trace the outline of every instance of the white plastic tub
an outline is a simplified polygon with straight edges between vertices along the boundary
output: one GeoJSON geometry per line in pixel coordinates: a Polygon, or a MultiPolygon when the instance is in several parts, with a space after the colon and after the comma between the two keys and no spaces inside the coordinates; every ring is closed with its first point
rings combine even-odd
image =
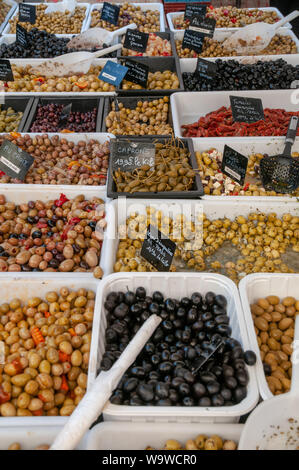
{"type": "MultiPolygon", "coordinates": [[[[21,450],[34,450],[36,447],[44,444],[51,445],[57,435],[61,430],[63,426],[50,425],[41,423],[38,425],[17,425],[12,426],[8,425],[4,427],[0,427],[0,451],[7,450],[10,445],[17,442],[21,445],[21,450]]],[[[77,446],[75,450],[83,450],[85,447],[84,443],[86,435],[84,436],[77,446]]]]}
{"type": "MultiPolygon", "coordinates": [[[[130,2],[131,5],[140,7],[141,11],[145,11],[149,10],[153,11],[158,10],[160,13],[160,32],[164,32],[165,30],[165,21],[163,4],[161,3],[132,3],[130,2]]],[[[88,19],[85,25],[84,31],[89,29],[91,26],[91,15],[93,10],[101,10],[103,6],[103,3],[94,3],[91,7],[89,13],[88,19]]],[[[123,4],[119,4],[120,6],[123,4]]]]}
{"type": "MultiPolygon", "coordinates": [[[[55,192],[63,192],[67,191],[72,188],[76,190],[77,194],[85,194],[85,190],[90,191],[91,189],[98,194],[98,190],[102,194],[101,198],[102,197],[106,199],[106,185],[99,186],[77,185],[54,185],[32,184],[12,184],[14,183],[2,184],[0,182],[0,190],[6,191],[6,188],[12,188],[16,190],[23,190],[27,188],[31,191],[33,189],[39,191],[57,190],[55,192]]],[[[54,136],[57,136],[61,139],[65,139],[72,142],[77,143],[80,141],[85,141],[96,140],[101,143],[104,143],[109,140],[115,138],[114,134],[104,133],[47,133],[47,134],[50,139],[54,136]]],[[[36,136],[41,136],[45,134],[45,133],[21,133],[21,136],[28,135],[32,138],[36,136]]],[[[0,136],[4,134],[0,134],[0,136]]]]}
{"type": "Polygon", "coordinates": [[[158,423],[116,422],[103,422],[95,426],[87,433],[84,450],[145,450],[148,445],[158,450],[163,448],[167,439],[174,439],[179,441],[183,446],[188,439],[193,439],[199,434],[203,434],[209,436],[217,434],[224,440],[233,440],[238,444],[244,425],[240,424],[220,424],[184,423],[158,423]]]}
{"type": "MultiPolygon", "coordinates": [[[[59,97],[63,97],[82,96],[82,100],[86,96],[113,96],[117,93],[115,91],[107,92],[100,91],[100,92],[95,91],[91,92],[74,92],[69,92],[8,92],[4,93],[4,100],[6,96],[29,96],[50,97],[54,96],[59,97]]],[[[14,65],[25,67],[29,65],[33,67],[38,65],[46,61],[48,59],[13,59],[9,61],[14,65]]],[[[109,60],[116,63],[118,59],[114,58],[109,59],[108,58],[104,59],[95,59],[92,63],[92,65],[97,66],[97,65],[102,67],[106,64],[107,60],[109,60]]]]}
{"type": "Polygon", "coordinates": [[[18,5],[17,2],[16,2],[12,0],[4,0],[3,4],[4,3],[11,6],[11,7],[4,20],[0,26],[0,35],[6,26],[8,21],[11,17],[15,11],[18,5]]]}
{"type": "Polygon", "coordinates": [[[249,197],[241,202],[234,197],[228,198],[216,197],[211,197],[207,200],[173,200],[169,199],[161,200],[156,199],[152,200],[139,199],[129,200],[124,198],[120,198],[109,203],[106,207],[108,226],[107,236],[108,240],[108,250],[109,256],[105,265],[108,274],[115,272],[113,268],[116,258],[119,241],[117,237],[117,227],[125,223],[128,216],[133,212],[145,215],[147,206],[160,210],[170,217],[174,214],[185,214],[188,221],[190,212],[191,218],[194,222],[194,214],[200,215],[199,208],[202,208],[204,214],[211,220],[219,218],[228,218],[231,220],[240,215],[247,217],[249,213],[259,211],[265,213],[275,212],[280,217],[287,212],[295,216],[299,216],[299,203],[294,199],[282,201],[274,197],[270,205],[267,198],[253,198],[249,197]]]}
{"type": "MultiPolygon", "coordinates": [[[[285,137],[273,137],[264,141],[259,141],[260,137],[245,137],[240,139],[235,138],[232,145],[231,138],[220,138],[215,142],[215,138],[199,138],[193,139],[194,151],[203,152],[213,148],[223,153],[225,145],[228,145],[240,153],[248,157],[252,154],[259,153],[271,155],[276,155],[281,154],[284,148],[284,143],[285,137]]],[[[297,200],[288,195],[276,197],[277,196],[229,196],[223,195],[219,196],[205,195],[201,197],[204,200],[225,200],[233,202],[234,201],[254,201],[267,200],[268,203],[274,201],[289,202],[297,200]]],[[[297,138],[292,149],[293,152],[299,152],[299,138],[297,138]]]]}
{"type": "MultiPolygon", "coordinates": [[[[282,36],[290,36],[296,44],[297,48],[297,55],[299,52],[299,40],[292,30],[287,28],[279,28],[276,33],[282,36]]],[[[213,39],[217,41],[223,41],[232,35],[233,32],[223,29],[216,29],[214,34],[213,39]]],[[[184,35],[184,30],[181,30],[174,33],[174,41],[178,40],[182,40],[184,35]]],[[[290,56],[295,56],[296,54],[284,54],[282,55],[277,55],[276,57],[286,58],[290,56]]],[[[229,56],[230,59],[234,59],[238,56],[229,56]]],[[[215,57],[214,60],[218,58],[223,59],[226,57],[215,57]]],[[[264,55],[257,56],[257,57],[261,58],[265,57],[264,55]]],[[[208,60],[208,57],[202,57],[208,60]]],[[[242,57],[244,56],[239,56],[242,57]]]]}
{"type": "MultiPolygon", "coordinates": [[[[43,297],[47,292],[56,291],[66,286],[71,290],[77,290],[81,288],[92,290],[96,293],[96,303],[100,292],[100,282],[93,278],[78,276],[78,273],[42,273],[0,273],[0,292],[1,304],[10,301],[15,298],[18,298],[25,302],[30,298],[37,295],[43,297]]],[[[69,417],[56,416],[6,417],[0,416],[0,430],[9,426],[23,426],[26,428],[33,425],[40,426],[63,426],[69,417]]],[[[97,369],[97,350],[90,352],[88,375],[94,377],[97,369]]],[[[92,336],[97,335],[99,330],[100,311],[95,308],[94,313],[92,336]]],[[[12,440],[12,434],[7,432],[8,440],[3,441],[1,433],[0,436],[0,449],[6,447],[8,442],[13,442],[18,440],[16,435],[12,440]]],[[[45,443],[45,433],[40,439],[45,443]]],[[[32,445],[36,445],[34,440],[32,445]]],[[[50,435],[54,437],[55,433],[50,435]]]]}
{"type": "MultiPolygon", "coordinates": [[[[34,185],[24,185],[19,189],[14,188],[14,185],[0,185],[0,194],[4,194],[8,202],[13,202],[17,204],[26,203],[32,200],[40,200],[44,202],[52,200],[58,199],[62,191],[58,186],[49,186],[46,188],[37,189],[34,185]]],[[[93,197],[98,197],[102,199],[106,202],[107,200],[105,187],[101,188],[84,186],[84,191],[68,185],[62,192],[70,199],[76,197],[77,195],[84,194],[85,198],[89,199],[93,197]]],[[[109,274],[108,269],[108,264],[109,256],[107,252],[107,231],[106,229],[100,257],[100,265],[105,275],[109,274]]],[[[57,277],[68,278],[74,276],[81,280],[87,279],[94,280],[93,273],[74,273],[70,272],[64,273],[53,273],[57,277]]],[[[37,272],[40,278],[52,273],[37,272]]],[[[106,216],[107,224],[107,228],[111,224],[106,216]]],[[[19,276],[20,273],[12,273],[13,276],[19,276]]],[[[26,276],[30,273],[22,273],[26,276]]],[[[108,205],[105,204],[105,211],[108,205]]],[[[6,275],[8,273],[1,273],[6,275]]]]}
{"type": "MultiPolygon", "coordinates": [[[[232,329],[232,336],[241,342],[244,350],[248,350],[249,344],[242,310],[237,288],[231,280],[224,276],[216,274],[206,273],[119,273],[107,277],[101,282],[100,295],[95,306],[96,312],[101,312],[100,330],[96,330],[92,339],[91,352],[93,358],[97,350],[99,365],[105,349],[106,313],[104,307],[106,296],[113,291],[119,291],[134,290],[142,284],[150,295],[157,289],[169,297],[178,299],[184,296],[190,296],[194,291],[198,291],[204,295],[209,291],[213,291],[223,295],[227,298],[228,304],[227,309],[232,329]]],[[[235,422],[242,415],[252,411],[258,400],[258,392],[254,367],[248,367],[249,376],[248,393],[246,398],[239,404],[227,407],[189,407],[175,406],[171,407],[149,406],[133,406],[115,405],[108,402],[103,411],[104,419],[114,421],[140,421],[153,422],[157,421],[172,422],[235,422]]],[[[90,379],[94,378],[91,373],[90,379]]]]}
{"type": "MultiPolygon", "coordinates": [[[[84,7],[86,8],[85,13],[85,17],[82,24],[81,31],[81,32],[85,31],[87,22],[89,17],[90,5],[89,3],[78,3],[78,1],[76,7],[84,7]]],[[[2,32],[4,36],[5,35],[12,34],[10,30],[10,25],[8,22],[2,32]]],[[[53,4],[51,3],[43,3],[45,2],[37,3],[30,3],[28,2],[29,5],[32,5],[36,6],[40,4],[44,4],[48,7],[49,6],[53,4]]],[[[19,14],[18,9],[19,8],[15,8],[17,9],[9,19],[13,19],[15,16],[19,14]]]]}
{"type": "MultiPolygon", "coordinates": [[[[175,29],[173,22],[173,20],[174,20],[183,14],[184,16],[184,11],[180,11],[182,12],[175,12],[167,13],[167,20],[169,27],[170,31],[182,31],[179,29],[175,29]]],[[[284,17],[280,11],[276,8],[272,7],[265,7],[263,8],[259,8],[259,10],[268,12],[270,11],[274,11],[276,12],[279,19],[285,18],[284,17]]],[[[216,28],[216,30],[226,31],[233,32],[237,31],[243,28],[216,28]]],[[[286,23],[286,25],[284,25],[284,28],[292,28],[292,26],[290,23],[286,23]]],[[[256,8],[247,8],[251,10],[256,8]]]]}
{"type": "MultiPolygon", "coordinates": [[[[254,350],[257,356],[257,362],[256,367],[258,383],[260,394],[264,400],[271,398],[273,395],[268,386],[265,376],[262,362],[258,345],[250,308],[250,305],[254,303],[260,298],[264,298],[270,295],[276,295],[281,298],[292,296],[299,300],[299,274],[285,274],[274,273],[272,274],[262,273],[251,274],[242,279],[239,285],[240,295],[243,307],[250,345],[250,349],[254,350]]],[[[299,208],[297,214],[299,213],[299,208]]]]}
{"type": "MultiPolygon", "coordinates": [[[[181,126],[185,124],[190,124],[196,122],[201,117],[209,113],[218,109],[223,106],[230,107],[230,102],[229,95],[256,98],[261,98],[264,108],[276,109],[281,108],[287,111],[298,112],[298,106],[299,94],[298,90],[279,90],[245,91],[241,91],[225,91],[203,92],[181,92],[172,94],[170,99],[174,132],[176,137],[183,137],[181,126]]],[[[228,137],[227,139],[232,144],[235,142],[242,142],[247,137],[228,137]]],[[[268,142],[272,138],[266,137],[258,136],[253,138],[258,142],[268,142]]],[[[197,139],[206,140],[207,138],[203,137],[193,138],[194,143],[197,139]]],[[[220,137],[214,137],[215,145],[220,137]]]]}

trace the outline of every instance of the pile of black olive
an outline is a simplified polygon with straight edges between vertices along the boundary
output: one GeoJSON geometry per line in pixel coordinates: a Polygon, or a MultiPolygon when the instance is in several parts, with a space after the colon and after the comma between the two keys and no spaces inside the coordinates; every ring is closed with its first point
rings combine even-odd
{"type": "Polygon", "coordinates": [[[109,370],[141,326],[153,313],[162,317],[162,321],[135,361],[122,378],[110,400],[113,404],[138,406],[145,405],[170,406],[231,406],[240,402],[246,397],[249,378],[246,364],[253,365],[257,359],[252,351],[244,352],[240,343],[231,337],[231,329],[226,309],[227,301],[224,296],[209,292],[204,296],[196,292],[190,298],[184,297],[180,301],[170,298],[164,298],[161,292],[156,291],[151,296],[147,296],[144,287],[138,287],[135,292],[112,292],[107,296],[104,306],[107,312],[106,349],[101,362],[101,370],[109,370]],[[211,356],[195,373],[194,366],[196,359],[211,356]],[[221,341],[222,345],[210,356],[215,343],[221,341]]]}
{"type": "MultiPolygon", "coordinates": [[[[68,49],[67,45],[70,40],[69,38],[64,38],[58,37],[50,33],[34,28],[30,31],[27,31],[27,46],[25,47],[16,41],[10,44],[4,43],[0,45],[0,58],[49,58],[77,51],[74,49],[68,49]]],[[[108,54],[105,57],[116,56],[115,52],[108,54]]],[[[96,47],[89,51],[92,52],[96,51],[96,47]]],[[[105,43],[104,48],[108,47],[105,43]]]]}
{"type": "Polygon", "coordinates": [[[212,79],[205,78],[196,73],[185,72],[182,74],[185,88],[188,91],[211,91],[234,90],[255,90],[268,89],[272,90],[279,89],[290,89],[292,82],[299,79],[299,65],[294,66],[281,59],[273,61],[259,61],[254,64],[242,64],[235,60],[224,61],[218,58],[215,62],[217,67],[216,72],[212,79]]]}

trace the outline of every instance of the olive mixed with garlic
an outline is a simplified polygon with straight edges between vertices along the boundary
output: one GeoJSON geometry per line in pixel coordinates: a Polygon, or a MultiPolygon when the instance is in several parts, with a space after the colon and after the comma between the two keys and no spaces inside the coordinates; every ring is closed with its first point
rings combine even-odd
{"type": "MultiPolygon", "coordinates": [[[[178,77],[176,73],[169,70],[164,71],[150,72],[149,71],[147,84],[146,89],[151,90],[162,90],[179,89],[180,85],[178,77]]],[[[140,89],[144,89],[141,85],[134,83],[124,79],[121,87],[123,90],[140,89]]]]}
{"type": "Polygon", "coordinates": [[[102,10],[95,8],[91,11],[91,28],[98,27],[106,29],[110,31],[114,31],[125,26],[129,24],[135,23],[140,31],[147,33],[160,31],[160,14],[159,10],[142,10],[141,5],[134,5],[127,2],[119,5],[120,9],[119,14],[117,25],[115,25],[107,21],[102,20],[101,17],[102,10]]]}
{"type": "Polygon", "coordinates": [[[231,220],[227,217],[215,219],[210,219],[205,215],[197,217],[194,221],[188,220],[182,213],[172,218],[160,211],[152,207],[147,207],[146,214],[132,213],[124,224],[119,227],[120,240],[116,254],[116,259],[114,265],[114,272],[134,272],[157,271],[154,267],[141,256],[141,248],[149,224],[156,226],[159,230],[176,243],[176,249],[170,271],[202,271],[219,272],[228,276],[237,283],[247,274],[259,272],[275,272],[286,273],[299,272],[299,217],[286,212],[279,218],[276,213],[266,213],[255,212],[249,213],[247,217],[240,215],[231,220]]]}
{"type": "MultiPolygon", "coordinates": [[[[95,292],[83,288],[73,292],[67,287],[63,287],[58,291],[50,291],[43,297],[31,297],[23,303],[22,299],[16,298],[0,305],[0,340],[4,342],[5,363],[0,366],[0,416],[6,417],[21,416],[70,416],[83,397],[86,391],[95,297],[95,292]]],[[[16,443],[12,450],[16,450],[16,443]]]]}
{"type": "Polygon", "coordinates": [[[17,131],[21,120],[23,116],[23,112],[21,111],[16,111],[11,107],[10,106],[6,109],[1,109],[1,105],[0,107],[0,132],[8,132],[17,131]]]}
{"type": "MultiPolygon", "coordinates": [[[[199,434],[193,439],[188,439],[183,446],[178,440],[172,439],[168,439],[165,443],[163,450],[237,450],[237,443],[232,440],[225,440],[218,435],[207,436],[203,434],[199,434]]],[[[145,450],[157,450],[152,447],[148,446],[145,450]]]]}

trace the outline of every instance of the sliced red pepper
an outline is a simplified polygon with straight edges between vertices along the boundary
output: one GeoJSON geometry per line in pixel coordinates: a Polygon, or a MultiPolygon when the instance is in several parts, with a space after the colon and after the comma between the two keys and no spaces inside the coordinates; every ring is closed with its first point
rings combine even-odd
{"type": "Polygon", "coordinates": [[[51,316],[50,312],[45,312],[44,314],[45,318],[49,318],[51,316]]]}
{"type": "Polygon", "coordinates": [[[46,223],[38,222],[36,225],[37,228],[47,228],[48,226],[46,223]]]}
{"type": "Polygon", "coordinates": [[[9,401],[11,397],[10,394],[4,391],[2,385],[0,385],[0,405],[9,401]]]}
{"type": "Polygon", "coordinates": [[[32,412],[33,415],[36,416],[42,416],[43,414],[43,410],[41,407],[41,409],[33,411],[32,412]]]}
{"type": "Polygon", "coordinates": [[[4,172],[0,170],[0,177],[5,175],[5,172],[4,172]]]}
{"type": "Polygon", "coordinates": [[[23,367],[20,361],[20,358],[16,358],[16,359],[12,361],[12,363],[17,373],[18,374],[22,372],[24,368],[23,367]]]}
{"type": "Polygon", "coordinates": [[[64,203],[69,201],[69,199],[62,193],[59,198],[59,199],[54,201],[54,203],[57,207],[61,207],[64,203]]]}
{"type": "Polygon", "coordinates": [[[59,351],[59,358],[60,362],[70,362],[71,360],[71,356],[61,351],[59,351]]]}
{"type": "Polygon", "coordinates": [[[69,389],[68,383],[65,375],[62,375],[61,378],[62,378],[62,382],[61,385],[60,390],[65,391],[67,392],[69,389]]]}

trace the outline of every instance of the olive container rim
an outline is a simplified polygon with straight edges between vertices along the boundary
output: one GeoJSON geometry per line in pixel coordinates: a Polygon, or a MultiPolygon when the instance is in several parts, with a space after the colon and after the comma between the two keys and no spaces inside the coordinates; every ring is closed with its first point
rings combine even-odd
{"type": "MultiPolygon", "coordinates": [[[[177,55],[173,56],[165,57],[130,57],[131,60],[135,60],[137,62],[143,63],[149,66],[149,71],[152,72],[169,70],[176,73],[179,81],[179,88],[166,90],[164,89],[156,89],[151,90],[146,88],[125,90],[119,87],[116,88],[116,93],[120,96],[137,96],[146,94],[151,95],[162,95],[160,94],[170,95],[174,93],[184,91],[184,85],[181,72],[180,70],[179,59],[177,55]]],[[[118,58],[118,62],[122,64],[128,57],[118,58]]]]}
{"type": "MultiPolygon", "coordinates": [[[[97,111],[96,126],[92,133],[97,132],[101,132],[102,126],[103,113],[104,105],[104,97],[95,97],[86,96],[83,101],[80,96],[76,96],[70,97],[66,96],[62,97],[42,97],[33,97],[32,100],[34,100],[30,111],[28,114],[26,123],[24,127],[23,132],[30,132],[30,128],[35,120],[39,103],[40,104],[45,105],[52,103],[57,104],[62,104],[66,105],[71,103],[82,109],[80,109],[77,111],[86,112],[97,106],[97,111]],[[90,109],[86,109],[87,105],[90,109]]],[[[55,133],[61,132],[60,130],[55,133]]],[[[85,133],[89,132],[82,132],[85,133]]]]}
{"type": "MultiPolygon", "coordinates": [[[[154,59],[162,57],[165,58],[171,57],[170,58],[174,57],[178,57],[176,50],[175,42],[174,39],[174,35],[171,31],[167,31],[163,32],[164,31],[158,31],[160,32],[150,33],[148,34],[154,34],[162,38],[162,39],[166,39],[170,42],[171,46],[172,54],[169,56],[147,56],[154,59]]],[[[133,59],[141,56],[123,56],[122,53],[122,49],[118,49],[120,50],[117,50],[117,57],[121,59],[131,59],[135,60],[133,59]]],[[[122,39],[120,36],[118,39],[118,43],[122,43],[122,39]]]]}
{"type": "MultiPolygon", "coordinates": [[[[112,109],[111,104],[115,99],[120,102],[125,103],[132,110],[131,106],[136,106],[138,101],[151,101],[163,98],[168,95],[161,96],[163,95],[150,96],[131,96],[133,97],[124,96],[106,97],[104,98],[103,115],[102,124],[102,128],[101,132],[109,133],[108,132],[106,124],[106,119],[109,113],[112,109]]],[[[168,124],[173,128],[171,108],[170,98],[168,104],[168,124]]],[[[170,137],[170,134],[166,135],[161,135],[149,134],[143,137],[149,137],[155,138],[160,137],[170,137]]],[[[115,134],[115,137],[132,138],[139,137],[143,136],[138,135],[136,136],[128,135],[123,135],[115,134]]]]}
{"type": "MultiPolygon", "coordinates": [[[[138,192],[134,193],[122,192],[117,192],[115,183],[113,179],[111,152],[110,154],[108,174],[107,185],[107,194],[108,198],[116,199],[119,197],[146,199],[199,199],[203,196],[204,192],[202,182],[198,171],[198,167],[193,145],[192,139],[186,138],[180,139],[174,138],[182,146],[187,146],[190,154],[189,159],[189,163],[191,164],[191,168],[195,171],[194,184],[193,182],[194,189],[187,191],[178,191],[152,192],[138,192]]],[[[158,142],[156,143],[164,142],[172,138],[170,137],[155,136],[151,137],[141,137],[129,136],[129,138],[124,137],[125,140],[132,140],[140,142],[158,142]]],[[[123,140],[121,135],[119,140],[123,140]]]]}
{"type": "Polygon", "coordinates": [[[17,131],[20,132],[26,132],[26,126],[27,120],[33,105],[34,99],[34,98],[29,96],[24,98],[24,96],[19,98],[15,97],[10,97],[4,98],[4,102],[0,104],[0,109],[4,109],[4,110],[11,106],[15,111],[22,111],[23,115],[20,121],[17,131]]]}
{"type": "Polygon", "coordinates": [[[2,33],[6,26],[9,19],[14,15],[16,8],[17,10],[18,3],[13,0],[4,0],[2,1],[11,7],[9,10],[2,23],[0,26],[0,34],[2,33]]]}

